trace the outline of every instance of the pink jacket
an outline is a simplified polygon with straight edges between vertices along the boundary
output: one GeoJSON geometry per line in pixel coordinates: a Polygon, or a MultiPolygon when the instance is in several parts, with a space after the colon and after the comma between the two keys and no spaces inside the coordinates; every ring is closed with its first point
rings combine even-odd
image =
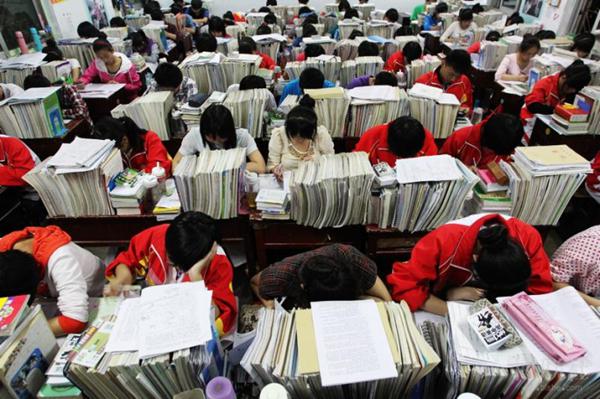
{"type": "Polygon", "coordinates": [[[115,56],[121,57],[122,62],[119,70],[115,75],[111,75],[108,71],[104,62],[97,58],[94,61],[85,71],[80,80],[82,82],[86,84],[93,83],[107,83],[113,80],[119,83],[125,84],[124,91],[125,89],[128,101],[130,101],[137,97],[142,84],[135,66],[125,54],[114,52],[115,56]]]}

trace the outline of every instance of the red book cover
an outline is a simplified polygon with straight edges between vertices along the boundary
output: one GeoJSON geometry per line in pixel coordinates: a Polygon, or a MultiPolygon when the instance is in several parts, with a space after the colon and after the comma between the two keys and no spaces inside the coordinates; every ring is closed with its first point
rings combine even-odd
{"type": "Polygon", "coordinates": [[[19,295],[21,296],[6,297],[0,298],[0,336],[7,336],[11,334],[19,320],[22,313],[27,307],[27,304],[29,299],[29,295],[19,295]]]}
{"type": "Polygon", "coordinates": [[[586,122],[588,118],[589,115],[590,114],[579,108],[571,107],[573,106],[558,105],[555,109],[555,114],[569,122],[586,122]]]}

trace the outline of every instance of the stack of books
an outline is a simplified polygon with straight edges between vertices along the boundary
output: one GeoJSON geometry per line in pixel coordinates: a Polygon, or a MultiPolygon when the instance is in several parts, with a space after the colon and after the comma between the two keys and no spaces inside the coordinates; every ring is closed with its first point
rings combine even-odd
{"type": "Polygon", "coordinates": [[[421,41],[418,36],[397,36],[392,40],[386,40],[383,45],[382,56],[386,61],[393,54],[398,51],[401,51],[404,47],[406,43],[410,42],[414,42],[419,43],[422,47],[421,41]]]}
{"type": "Polygon", "coordinates": [[[310,44],[316,44],[321,45],[324,49],[326,54],[332,55],[336,46],[337,42],[329,36],[311,36],[313,37],[304,38],[302,43],[306,46],[310,44]]]}
{"type": "Polygon", "coordinates": [[[261,211],[263,219],[268,219],[285,220],[289,219],[289,209],[290,197],[289,192],[282,189],[260,189],[256,198],[256,206],[257,210],[261,211]]]}
{"type": "Polygon", "coordinates": [[[286,63],[285,68],[285,72],[287,73],[289,80],[292,80],[299,79],[300,75],[302,72],[306,67],[306,62],[304,61],[290,61],[286,63]]]}
{"type": "Polygon", "coordinates": [[[589,110],[582,109],[575,105],[565,103],[557,105],[552,116],[552,121],[562,128],[563,131],[569,134],[586,134],[589,130],[589,110]]]}
{"type": "Polygon", "coordinates": [[[492,24],[497,21],[501,20],[505,15],[504,13],[497,9],[490,9],[490,10],[478,13],[473,15],[473,21],[478,25],[476,26],[483,27],[492,24]]]}
{"type": "Polygon", "coordinates": [[[261,56],[254,54],[240,54],[235,57],[226,57],[223,61],[221,65],[225,79],[226,88],[233,84],[239,84],[243,78],[249,75],[256,75],[262,60],[261,56]]]}
{"type": "Polygon", "coordinates": [[[412,88],[416,80],[422,75],[426,73],[434,70],[441,65],[441,60],[437,56],[425,55],[422,59],[414,60],[408,65],[406,67],[406,72],[407,88],[412,88]]]}
{"type": "Polygon", "coordinates": [[[245,168],[246,154],[246,148],[237,148],[228,150],[204,150],[197,156],[184,156],[175,169],[174,176],[182,207],[184,211],[197,211],[202,212],[216,219],[227,219],[237,217],[239,212],[241,196],[243,189],[243,173],[245,168]]]}
{"type": "Polygon", "coordinates": [[[64,216],[69,217],[98,216],[112,215],[115,213],[109,196],[108,189],[111,180],[124,169],[120,151],[114,148],[114,141],[106,140],[84,139],[77,136],[72,143],[62,145],[55,155],[43,161],[22,178],[37,191],[50,217],[64,216]]]}
{"type": "Polygon", "coordinates": [[[368,36],[378,36],[387,39],[391,39],[394,37],[394,33],[397,28],[396,24],[383,20],[372,20],[366,23],[366,30],[365,34],[368,36]]]}
{"type": "Polygon", "coordinates": [[[156,43],[159,48],[159,52],[167,52],[167,42],[165,30],[166,26],[165,24],[158,21],[152,21],[151,23],[141,28],[145,35],[155,43],[156,43]]]}
{"type": "Polygon", "coordinates": [[[17,57],[6,59],[0,59],[0,82],[5,83],[11,83],[23,87],[23,84],[26,77],[34,73],[38,67],[42,65],[46,54],[42,53],[29,53],[17,57]]]}
{"type": "Polygon", "coordinates": [[[512,54],[517,52],[520,44],[522,42],[523,38],[522,36],[505,36],[500,39],[500,42],[505,44],[508,46],[507,53],[508,54],[512,54]]]}
{"type": "Polygon", "coordinates": [[[354,29],[360,31],[365,32],[365,22],[355,18],[351,19],[353,20],[342,20],[338,22],[339,36],[339,40],[348,39],[354,29]]]}
{"type": "MultiPolygon", "coordinates": [[[[76,39],[63,39],[58,42],[58,46],[63,54],[64,59],[68,59],[73,58],[77,59],[80,63],[82,71],[86,69],[94,62],[95,56],[92,46],[95,38],[86,39],[78,38],[76,39]]],[[[108,38],[108,40],[116,51],[123,53],[131,53],[131,45],[125,41],[114,38],[108,38]]]]}
{"type": "Polygon", "coordinates": [[[444,93],[442,89],[437,88],[417,83],[408,91],[410,105],[411,115],[422,123],[424,127],[431,131],[435,138],[447,138],[453,131],[460,106],[458,99],[452,94],[444,93]]]}
{"type": "Polygon", "coordinates": [[[362,19],[365,21],[369,21],[372,12],[375,11],[375,5],[373,4],[368,4],[364,3],[362,4],[354,4],[353,7],[354,8],[358,10],[360,15],[362,15],[362,19]]]}
{"type": "Polygon", "coordinates": [[[588,132],[591,134],[597,134],[600,130],[600,86],[586,86],[576,95],[574,103],[578,107],[589,113],[589,127],[588,132]]]}
{"type": "Polygon", "coordinates": [[[66,132],[62,115],[58,94],[59,87],[50,87],[46,88],[32,88],[0,102],[0,128],[5,132],[10,135],[25,139],[36,138],[47,138],[62,137],[66,132]]]}
{"type": "Polygon", "coordinates": [[[340,87],[333,87],[335,88],[315,89],[305,90],[305,94],[309,95],[316,101],[315,110],[317,116],[319,125],[325,126],[328,130],[331,137],[343,137],[347,113],[350,105],[350,98],[344,89],[340,87]]]}
{"type": "Polygon", "coordinates": [[[367,57],[358,57],[353,60],[344,61],[341,67],[340,78],[340,82],[342,86],[346,87],[354,78],[367,75],[370,76],[374,76],[382,70],[384,65],[383,59],[379,56],[369,56],[367,57]]]}
{"type": "Polygon", "coordinates": [[[541,45],[540,51],[542,54],[547,53],[553,53],[554,49],[560,49],[568,51],[573,46],[573,41],[568,37],[558,37],[554,39],[545,39],[540,41],[541,45]]]}
{"type": "Polygon", "coordinates": [[[501,173],[501,179],[497,178],[491,169],[477,169],[476,172],[480,180],[473,191],[473,197],[470,201],[469,206],[471,213],[475,213],[490,212],[495,213],[510,214],[512,207],[512,203],[509,191],[508,178],[502,171],[498,165],[494,163],[494,170],[500,171],[495,173],[501,173]]]}
{"type": "Polygon", "coordinates": [[[291,218],[300,224],[320,228],[325,227],[364,224],[366,219],[371,187],[374,177],[374,172],[365,152],[357,152],[322,156],[311,162],[302,162],[294,176],[291,186],[291,218]],[[344,186],[343,190],[337,189],[344,186]],[[335,208],[330,204],[336,204],[335,208]]]}
{"type": "Polygon", "coordinates": [[[500,165],[510,180],[510,191],[512,202],[512,215],[532,225],[556,225],[568,203],[586,177],[592,170],[589,162],[566,145],[554,145],[550,146],[516,147],[513,163],[501,162],[500,165]]]}
{"type": "Polygon", "coordinates": [[[447,29],[448,29],[451,24],[456,20],[458,15],[451,12],[447,12],[449,13],[440,13],[439,15],[439,19],[441,19],[442,27],[442,33],[447,29]]]}
{"type": "Polygon", "coordinates": [[[501,42],[492,42],[483,40],[481,43],[481,50],[479,55],[477,64],[480,69],[487,71],[496,70],[499,66],[502,60],[507,53],[508,49],[507,45],[501,42]]]}
{"type": "Polygon", "coordinates": [[[145,188],[143,182],[143,174],[133,169],[126,169],[113,178],[111,184],[110,197],[112,205],[116,210],[116,215],[141,215],[142,213],[140,206],[141,200],[145,192],[145,188]]]}
{"type": "Polygon", "coordinates": [[[210,94],[215,91],[226,92],[228,87],[225,82],[225,78],[221,64],[223,61],[224,57],[221,53],[204,52],[192,54],[184,59],[179,66],[184,75],[194,80],[197,85],[199,93],[203,93],[210,94]]]}
{"type": "Polygon", "coordinates": [[[30,296],[28,295],[17,295],[19,296],[0,297],[0,313],[2,316],[0,319],[0,345],[12,335],[19,324],[26,316],[29,311],[28,303],[30,296]]]}
{"type": "MultiPolygon", "coordinates": [[[[330,55],[324,54],[317,57],[313,57],[307,58],[305,64],[307,68],[314,68],[318,69],[322,72],[325,77],[325,79],[335,83],[339,79],[342,62],[341,57],[330,55]]],[[[286,67],[287,70],[287,64],[286,67]]]]}
{"type": "Polygon", "coordinates": [[[128,35],[128,28],[126,27],[106,27],[101,29],[101,31],[107,35],[107,37],[116,38],[122,40],[124,40],[128,35]]]}
{"type": "Polygon", "coordinates": [[[62,61],[54,61],[43,64],[39,67],[42,73],[50,82],[56,82],[60,80],[67,81],[71,80],[72,71],[71,64],[67,59],[62,61]]]}
{"type": "Polygon", "coordinates": [[[231,111],[235,124],[236,128],[242,128],[247,129],[251,136],[255,138],[262,138],[265,125],[265,120],[267,116],[267,109],[272,99],[272,95],[268,89],[254,89],[246,90],[234,91],[228,94],[223,104],[226,107],[231,111]]]}
{"type": "Polygon", "coordinates": [[[129,28],[133,31],[137,31],[151,22],[151,19],[149,15],[129,15],[124,18],[128,27],[129,28]]]}
{"type": "Polygon", "coordinates": [[[269,13],[263,12],[250,12],[245,15],[248,25],[257,27],[261,25],[263,23],[264,19],[264,17],[269,13]]]}
{"type": "Polygon", "coordinates": [[[336,43],[335,48],[335,53],[341,58],[342,62],[355,59],[358,54],[358,48],[359,44],[358,40],[354,39],[353,40],[347,39],[343,39],[336,43]]]}
{"type": "Polygon", "coordinates": [[[181,204],[178,193],[176,188],[174,179],[168,179],[166,182],[166,193],[161,196],[154,209],[152,213],[156,216],[157,221],[165,221],[172,220],[177,217],[181,210],[181,204]]]}
{"type": "Polygon", "coordinates": [[[140,128],[153,131],[164,141],[170,139],[170,125],[169,120],[174,101],[172,91],[156,91],[137,98],[129,104],[120,104],[111,111],[112,116],[116,118],[127,116],[131,118],[140,128]]]}

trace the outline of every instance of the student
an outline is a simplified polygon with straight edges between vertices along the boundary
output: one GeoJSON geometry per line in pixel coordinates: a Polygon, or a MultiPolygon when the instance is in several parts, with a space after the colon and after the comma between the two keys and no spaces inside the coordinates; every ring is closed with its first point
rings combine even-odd
{"type": "Polygon", "coordinates": [[[459,159],[467,166],[474,166],[480,168],[485,168],[489,162],[502,160],[509,161],[510,157],[513,153],[515,148],[521,144],[524,133],[522,124],[518,117],[505,113],[493,114],[490,118],[478,124],[462,128],[457,130],[448,137],[444,143],[440,151],[441,154],[448,154],[459,159]]]}
{"type": "Polygon", "coordinates": [[[203,25],[207,23],[210,16],[208,10],[203,7],[203,0],[192,0],[190,6],[186,9],[185,13],[191,16],[194,22],[199,26],[203,25]]]}
{"type": "MultiPolygon", "coordinates": [[[[56,42],[52,39],[46,39],[46,46],[41,51],[46,54],[44,61],[48,62],[57,61],[61,61],[65,60],[62,51],[58,47],[56,42]]],[[[71,78],[73,82],[78,81],[81,73],[81,66],[79,61],[75,58],[71,58],[66,61],[69,61],[71,68],[71,78]]]]}
{"type": "Polygon", "coordinates": [[[40,161],[36,154],[19,138],[0,134],[0,186],[11,187],[23,187],[28,185],[22,178],[25,174],[35,167],[40,161]]]}
{"type": "Polygon", "coordinates": [[[358,87],[371,86],[380,86],[385,85],[394,87],[398,87],[398,81],[395,75],[387,71],[383,71],[378,73],[375,77],[368,75],[361,76],[353,79],[348,86],[347,89],[350,89],[358,87]]]}
{"type": "Polygon", "coordinates": [[[441,30],[441,21],[440,14],[448,12],[448,5],[443,2],[437,4],[430,14],[426,15],[424,19],[423,26],[423,31],[437,31],[441,30]]]}
{"type": "MultiPolygon", "coordinates": [[[[497,42],[501,38],[501,34],[497,31],[491,31],[486,34],[485,40],[489,42],[497,42]]],[[[468,47],[467,52],[470,54],[479,54],[481,50],[481,41],[477,41],[472,44],[472,45],[468,47]]]]}
{"type": "Polygon", "coordinates": [[[284,126],[273,129],[269,143],[268,162],[267,167],[268,171],[274,173],[279,180],[283,179],[284,171],[293,171],[297,169],[301,162],[312,160],[322,155],[334,154],[334,147],[332,139],[326,127],[318,124],[318,119],[314,109],[315,101],[306,94],[301,100],[299,105],[295,107],[287,114],[284,126]]]}
{"type": "Polygon", "coordinates": [[[96,39],[93,44],[93,48],[96,58],[85,71],[79,81],[84,84],[95,83],[120,83],[125,84],[124,88],[128,102],[137,97],[142,84],[135,66],[125,54],[115,52],[111,44],[106,39],[96,39]]]}
{"type": "Polygon", "coordinates": [[[238,50],[240,54],[255,54],[260,56],[262,60],[259,68],[273,70],[276,65],[275,61],[268,55],[258,52],[256,42],[250,37],[244,37],[239,40],[239,48],[238,50]]]}
{"type": "Polygon", "coordinates": [[[379,53],[379,48],[377,44],[366,40],[360,43],[358,47],[358,57],[365,57],[369,56],[372,57],[379,56],[380,52],[379,53]]]}
{"type": "Polygon", "coordinates": [[[286,258],[281,261],[271,265],[251,278],[251,286],[255,294],[266,307],[273,307],[273,299],[286,297],[285,306],[290,308],[294,307],[309,308],[310,302],[334,300],[355,300],[363,297],[367,297],[382,301],[391,301],[391,297],[384,283],[377,275],[377,264],[352,246],[340,244],[334,244],[286,258]]]}
{"type": "Polygon", "coordinates": [[[319,70],[315,68],[306,68],[301,73],[299,78],[291,81],[285,85],[280,100],[280,105],[288,95],[295,95],[299,96],[303,94],[305,89],[315,89],[335,87],[335,83],[325,80],[323,73],[319,70]]]}
{"type": "MultiPolygon", "coordinates": [[[[228,88],[228,92],[239,90],[240,91],[258,89],[267,89],[265,79],[259,76],[255,75],[248,75],[243,78],[238,85],[232,85],[228,88]]],[[[274,111],[278,108],[274,96],[272,92],[268,91],[269,95],[270,95],[269,102],[267,105],[266,111],[274,111]]]]}
{"type": "Polygon", "coordinates": [[[325,50],[322,45],[318,44],[307,44],[303,52],[299,54],[296,58],[296,61],[304,61],[308,58],[315,58],[325,54],[325,50]]]}
{"type": "Polygon", "coordinates": [[[263,19],[263,24],[264,24],[270,27],[273,27],[272,30],[274,29],[276,34],[277,33],[281,33],[281,29],[280,28],[277,24],[277,17],[273,13],[269,11],[269,12],[263,19]]]}
{"type": "Polygon", "coordinates": [[[112,18],[111,19],[109,24],[111,28],[116,28],[127,27],[127,25],[125,21],[122,17],[116,16],[112,18]]]}
{"type": "Polygon", "coordinates": [[[411,20],[416,21],[418,20],[420,15],[426,13],[427,8],[427,4],[428,5],[436,1],[434,0],[425,0],[425,2],[422,2],[413,8],[412,14],[411,16],[411,20]]]}
{"type": "Polygon", "coordinates": [[[579,291],[583,299],[591,306],[600,307],[600,224],[577,234],[566,241],[554,252],[551,263],[551,271],[555,290],[568,286],[572,286],[579,291]]]}
{"type": "Polygon", "coordinates": [[[392,272],[387,279],[394,301],[405,300],[412,311],[421,310],[441,315],[448,314],[446,301],[463,300],[473,301],[486,297],[493,301],[500,296],[510,296],[522,291],[532,294],[544,294],[552,291],[552,281],[549,260],[544,250],[541,237],[535,228],[515,218],[496,214],[475,214],[462,219],[450,222],[425,235],[414,247],[409,261],[394,263],[392,272]]]}
{"type": "Polygon", "coordinates": [[[106,34],[97,29],[92,23],[88,21],[83,21],[85,22],[80,23],[77,28],[77,32],[80,38],[86,39],[93,38],[98,38],[105,39],[107,38],[106,34]]]}
{"type": "Polygon", "coordinates": [[[218,47],[217,39],[211,35],[207,33],[202,33],[197,36],[195,42],[196,48],[198,52],[216,52],[218,47]]]}
{"type": "Polygon", "coordinates": [[[106,268],[106,276],[110,282],[105,288],[105,295],[113,296],[118,295],[124,285],[131,285],[137,280],[141,280],[143,285],[158,285],[192,281],[204,281],[207,289],[212,291],[212,301],[216,309],[216,328],[221,336],[230,331],[234,325],[237,314],[237,305],[232,288],[233,268],[220,243],[219,233],[214,220],[208,216],[199,212],[185,212],[176,217],[171,224],[164,224],[146,229],[132,238],[128,249],[120,253],[106,268]]]}
{"type": "Polygon", "coordinates": [[[520,16],[519,12],[516,12],[512,14],[507,18],[505,26],[516,25],[525,23],[523,17],[520,16]]]}
{"type": "Polygon", "coordinates": [[[20,94],[24,92],[22,88],[17,85],[9,83],[0,83],[0,101],[2,101],[9,98],[20,94]]]}
{"type": "Polygon", "coordinates": [[[568,67],[559,73],[545,77],[536,83],[530,93],[525,97],[525,104],[521,111],[521,119],[525,122],[532,118],[536,114],[552,114],[555,107],[561,103],[573,98],[575,94],[589,84],[591,80],[591,75],[589,67],[580,60],[576,60],[568,67]]]}
{"type": "MultiPolygon", "coordinates": [[[[191,34],[195,34],[198,27],[194,21],[191,15],[187,14],[185,11],[186,8],[185,5],[179,5],[179,3],[175,3],[170,6],[171,13],[175,15],[176,19],[176,27],[178,31],[183,31],[191,34]]],[[[156,11],[162,12],[160,8],[152,12],[158,17],[159,15],[156,11]]],[[[164,14],[162,19],[164,21],[164,14]]],[[[169,27],[169,24],[166,25],[169,27]]]]}
{"type": "Polygon", "coordinates": [[[265,35],[272,34],[272,30],[268,25],[262,24],[257,28],[256,33],[256,35],[265,35]]]}
{"type": "Polygon", "coordinates": [[[430,72],[426,73],[417,79],[416,82],[434,87],[441,88],[447,93],[454,94],[461,103],[461,109],[465,109],[470,113],[473,106],[473,91],[471,83],[469,79],[466,75],[470,72],[471,64],[471,59],[468,53],[464,50],[452,50],[442,61],[441,66],[430,72]]]}
{"type": "Polygon", "coordinates": [[[101,296],[104,279],[103,274],[104,267],[100,259],[88,251],[73,243],[69,235],[56,226],[28,227],[22,230],[13,232],[0,239],[0,297],[29,294],[33,298],[37,295],[50,296],[58,299],[59,315],[50,319],[49,324],[52,331],[56,336],[81,332],[85,327],[88,320],[88,298],[101,296]]]}
{"type": "MultiPolygon", "coordinates": [[[[143,8],[143,10],[144,14],[149,15],[155,10],[161,10],[161,6],[159,2],[155,0],[149,0],[151,1],[147,1],[143,8]]],[[[184,3],[185,2],[181,1],[180,1],[182,8],[184,3]]],[[[170,7],[171,7],[178,2],[174,2],[170,7]]]]}
{"type": "Polygon", "coordinates": [[[159,91],[169,91],[173,92],[176,103],[180,104],[187,103],[190,98],[198,93],[196,82],[192,79],[186,76],[183,76],[182,72],[176,65],[169,63],[160,63],[157,68],[154,74],[153,81],[148,88],[147,93],[159,91]]]}
{"type": "Polygon", "coordinates": [[[208,21],[208,33],[215,37],[229,38],[229,35],[227,35],[224,22],[220,17],[216,16],[211,16],[208,21]]]}
{"type": "Polygon", "coordinates": [[[466,44],[464,43],[472,44],[474,36],[474,32],[477,28],[477,24],[473,22],[473,11],[469,8],[464,8],[459,11],[458,20],[453,22],[447,29],[445,29],[440,39],[440,42],[447,42],[461,44],[466,44]]]}
{"type": "MultiPolygon", "coordinates": [[[[342,19],[345,20],[351,20],[354,18],[360,18],[359,15],[358,10],[354,8],[349,8],[351,9],[346,10],[342,19]]],[[[339,26],[336,26],[333,32],[332,37],[337,41],[341,40],[339,26]]]]}
{"type": "Polygon", "coordinates": [[[164,168],[167,177],[171,177],[171,159],[159,136],[153,131],[142,129],[129,117],[123,117],[116,119],[108,116],[100,119],[94,126],[94,136],[100,139],[107,139],[115,141],[117,148],[121,151],[124,167],[129,168],[148,173],[151,173],[153,168],[159,165],[164,168]]]}
{"type": "Polygon", "coordinates": [[[517,53],[505,55],[495,74],[495,81],[501,80],[527,82],[529,78],[529,72],[533,66],[533,58],[539,53],[541,46],[540,42],[535,36],[527,34],[524,37],[518,48],[517,53]]]}
{"type": "Polygon", "coordinates": [[[551,39],[549,40],[556,39],[556,34],[554,31],[548,30],[539,30],[534,36],[540,40],[546,40],[551,39]]]}
{"type": "Polygon", "coordinates": [[[586,180],[585,187],[588,193],[594,200],[600,204],[600,152],[599,150],[595,157],[592,161],[591,165],[593,172],[589,174],[586,180]]]}
{"type": "Polygon", "coordinates": [[[259,151],[255,141],[246,129],[236,129],[232,114],[225,106],[218,104],[213,104],[206,109],[201,116],[199,128],[193,128],[185,136],[182,141],[181,146],[174,159],[173,166],[174,170],[183,156],[193,155],[205,150],[241,148],[246,148],[246,153],[248,160],[246,164],[246,170],[258,173],[265,173],[266,170],[264,158],[259,151]]]}
{"type": "Polygon", "coordinates": [[[277,0],[267,0],[266,2],[266,6],[270,7],[273,6],[277,6],[277,0]]]}
{"type": "Polygon", "coordinates": [[[402,116],[387,124],[376,126],[365,131],[353,150],[366,152],[372,165],[382,162],[385,162],[393,168],[397,159],[409,158],[434,155],[438,155],[438,150],[431,132],[423,127],[423,125],[415,118],[408,116],[402,116]]]}
{"type": "Polygon", "coordinates": [[[159,49],[158,44],[151,39],[146,36],[144,32],[140,29],[139,31],[131,33],[127,38],[132,41],[132,48],[133,52],[141,55],[147,63],[157,64],[159,57],[159,49]]]}
{"type": "Polygon", "coordinates": [[[401,26],[394,32],[394,37],[403,36],[411,36],[416,35],[416,33],[411,21],[410,17],[406,16],[402,16],[401,26]]]}
{"type": "Polygon", "coordinates": [[[588,58],[596,42],[596,39],[594,35],[588,32],[584,32],[575,36],[573,45],[571,46],[570,51],[575,52],[579,58],[588,58]]]}
{"type": "Polygon", "coordinates": [[[306,23],[302,25],[302,36],[300,37],[296,37],[293,42],[293,47],[300,47],[303,42],[303,39],[318,35],[318,33],[316,29],[313,25],[309,23],[306,23]]]}
{"type": "Polygon", "coordinates": [[[410,65],[412,61],[422,58],[422,48],[418,42],[407,42],[402,49],[394,53],[388,58],[384,67],[385,70],[393,72],[405,71],[406,65],[410,65]]]}
{"type": "Polygon", "coordinates": [[[471,8],[474,14],[479,14],[485,11],[483,7],[483,6],[478,3],[476,4],[474,4],[471,8]]]}
{"type": "Polygon", "coordinates": [[[399,19],[399,15],[398,11],[394,8],[391,8],[387,10],[384,15],[384,20],[391,23],[397,23],[399,19]]]}

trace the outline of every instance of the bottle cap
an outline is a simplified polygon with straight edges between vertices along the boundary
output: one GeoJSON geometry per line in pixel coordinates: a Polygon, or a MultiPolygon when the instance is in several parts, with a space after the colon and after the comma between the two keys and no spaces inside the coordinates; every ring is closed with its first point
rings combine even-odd
{"type": "Polygon", "coordinates": [[[207,399],[235,399],[236,395],[233,389],[232,384],[230,380],[224,377],[215,377],[208,383],[206,389],[206,393],[207,399]]]}
{"type": "Polygon", "coordinates": [[[160,178],[164,177],[166,173],[164,168],[157,162],[156,166],[153,168],[152,169],[152,175],[160,179],[160,178]]]}
{"type": "Polygon", "coordinates": [[[281,385],[277,383],[270,383],[264,387],[261,391],[259,399],[289,399],[290,396],[285,388],[281,385]]]}

